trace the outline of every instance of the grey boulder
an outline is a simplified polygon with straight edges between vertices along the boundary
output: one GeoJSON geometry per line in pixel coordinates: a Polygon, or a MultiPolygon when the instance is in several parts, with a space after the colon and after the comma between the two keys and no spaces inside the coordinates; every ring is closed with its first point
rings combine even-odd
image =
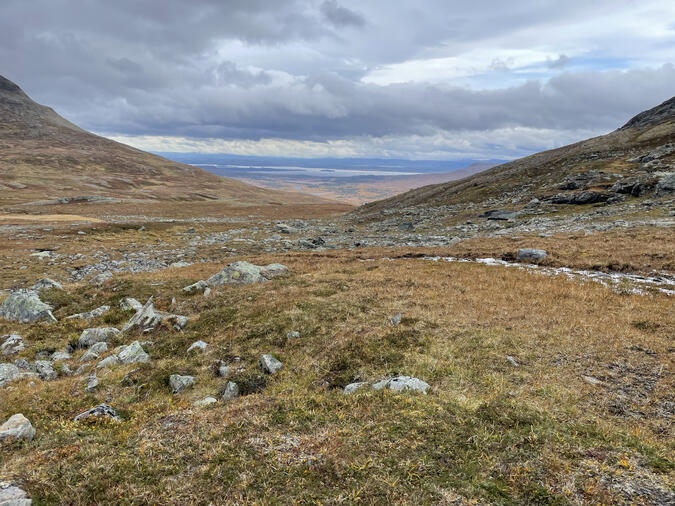
{"type": "Polygon", "coordinates": [[[2,363],[0,366],[0,386],[4,386],[5,384],[9,382],[19,378],[21,375],[21,373],[16,365],[9,363],[2,363]]]}
{"type": "Polygon", "coordinates": [[[143,305],[139,301],[134,298],[127,297],[121,300],[119,304],[120,308],[125,311],[130,310],[138,311],[138,310],[142,309],[143,305]]]}
{"type": "Polygon", "coordinates": [[[109,418],[118,422],[120,419],[115,410],[110,406],[105,404],[101,404],[97,406],[79,414],[73,419],[76,421],[80,421],[85,420],[91,418],[109,418]]]}
{"type": "Polygon", "coordinates": [[[208,285],[206,281],[200,280],[193,284],[187,286],[182,289],[185,293],[189,294],[204,293],[208,289],[208,285]]]}
{"type": "Polygon", "coordinates": [[[202,399],[196,401],[192,404],[196,407],[204,407],[213,404],[217,403],[217,399],[211,396],[207,396],[202,399]]]}
{"type": "Polygon", "coordinates": [[[3,341],[2,345],[0,345],[0,353],[3,355],[13,355],[23,351],[25,347],[21,336],[16,334],[10,334],[0,337],[3,341]]]}
{"type": "Polygon", "coordinates": [[[139,342],[140,341],[135,341],[129,345],[125,347],[118,353],[117,357],[120,363],[144,363],[149,361],[150,359],[149,355],[146,353],[139,342]]]}
{"type": "Polygon", "coordinates": [[[57,372],[54,369],[51,362],[43,360],[39,360],[35,362],[36,372],[42,380],[55,380],[58,376],[57,372]]]}
{"type": "Polygon", "coordinates": [[[655,193],[660,196],[675,193],[675,172],[670,172],[661,177],[656,185],[655,189],[655,193]]]}
{"type": "Polygon", "coordinates": [[[43,290],[55,289],[64,290],[61,284],[49,278],[43,278],[36,282],[31,288],[34,291],[39,292],[43,290]]]}
{"type": "Polygon", "coordinates": [[[264,373],[269,374],[273,374],[283,367],[282,363],[270,354],[264,354],[260,356],[258,363],[260,368],[264,373]]]}
{"type": "Polygon", "coordinates": [[[155,310],[153,304],[153,297],[150,298],[123,327],[121,332],[126,332],[133,329],[139,329],[143,331],[147,331],[155,328],[160,322],[168,322],[173,323],[174,328],[178,330],[183,329],[188,322],[188,318],[186,317],[155,310]]]}
{"type": "Polygon", "coordinates": [[[280,264],[272,264],[265,266],[257,266],[245,261],[240,261],[229,264],[218,273],[210,277],[206,282],[210,286],[236,286],[267,282],[268,280],[281,275],[288,271],[287,267],[280,264]]]}
{"type": "Polygon", "coordinates": [[[344,388],[343,393],[346,394],[350,394],[355,392],[359,390],[368,385],[368,383],[366,382],[356,382],[354,383],[349,384],[344,388]]]}
{"type": "Polygon", "coordinates": [[[101,327],[99,328],[88,328],[83,331],[78,340],[78,347],[83,348],[87,348],[99,342],[106,342],[111,337],[119,333],[118,329],[110,327],[101,327]]]}
{"type": "Polygon", "coordinates": [[[85,392],[90,393],[94,392],[98,386],[98,379],[96,374],[94,373],[93,373],[88,376],[86,385],[85,386],[84,390],[85,392]]]}
{"type": "Polygon", "coordinates": [[[0,506],[31,506],[32,501],[27,495],[25,491],[11,482],[4,481],[0,481],[0,506]]]}
{"type": "Polygon", "coordinates": [[[178,393],[192,386],[195,382],[195,377],[187,375],[183,376],[184,375],[172,374],[169,379],[169,385],[173,393],[178,393]]]}
{"type": "Polygon", "coordinates": [[[193,351],[197,351],[201,352],[205,351],[207,347],[207,343],[203,341],[199,340],[191,344],[187,350],[188,354],[189,353],[193,351]]]}
{"type": "Polygon", "coordinates": [[[236,382],[229,381],[225,387],[221,395],[221,399],[225,401],[233,399],[239,396],[239,388],[236,382]]]}
{"type": "Polygon", "coordinates": [[[521,260],[532,261],[544,260],[547,256],[547,251],[539,249],[526,248],[524,249],[519,249],[517,252],[517,259],[523,261],[521,260]]]}
{"type": "Polygon", "coordinates": [[[12,293],[6,298],[0,306],[0,318],[15,321],[22,323],[30,323],[38,321],[53,322],[57,321],[51,311],[53,307],[41,301],[38,294],[33,291],[21,290],[12,293]]]}
{"type": "Polygon", "coordinates": [[[407,391],[421,392],[421,393],[426,394],[431,385],[417,378],[406,376],[399,376],[392,378],[383,380],[373,384],[373,389],[377,390],[386,389],[398,392],[407,391]]]}
{"type": "Polygon", "coordinates": [[[66,319],[74,319],[91,320],[99,317],[110,310],[110,306],[105,305],[97,308],[88,312],[79,313],[66,317],[66,319]]]}
{"type": "Polygon", "coordinates": [[[86,362],[97,359],[100,355],[108,350],[107,343],[105,342],[98,342],[93,345],[80,357],[79,362],[86,362]]]}
{"type": "Polygon", "coordinates": [[[0,427],[0,440],[11,439],[17,439],[32,440],[35,434],[35,430],[29,420],[25,418],[23,414],[16,414],[12,416],[4,423],[0,427]]]}

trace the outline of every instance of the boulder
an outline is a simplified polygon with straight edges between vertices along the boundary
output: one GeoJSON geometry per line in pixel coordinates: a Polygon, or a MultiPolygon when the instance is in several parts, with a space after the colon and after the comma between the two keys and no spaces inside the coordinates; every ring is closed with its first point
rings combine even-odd
{"type": "Polygon", "coordinates": [[[270,354],[264,354],[260,356],[258,363],[260,368],[264,373],[269,374],[273,374],[283,367],[282,363],[270,354]]]}
{"type": "Polygon", "coordinates": [[[491,220],[504,221],[513,220],[517,217],[519,213],[515,211],[505,210],[490,210],[485,212],[479,216],[491,220]]]}
{"type": "Polygon", "coordinates": [[[205,351],[207,347],[207,343],[205,342],[200,340],[195,342],[191,344],[187,350],[188,354],[189,353],[193,351],[197,351],[201,352],[205,351]]]}
{"type": "Polygon", "coordinates": [[[178,393],[194,385],[195,381],[195,377],[187,375],[183,376],[184,375],[172,374],[169,379],[169,385],[173,393],[178,393]]]}
{"type": "Polygon", "coordinates": [[[547,257],[547,253],[545,250],[537,249],[526,248],[524,249],[519,249],[517,252],[517,260],[522,261],[536,261],[545,259],[547,257]]]}
{"type": "Polygon", "coordinates": [[[142,309],[143,305],[136,299],[127,297],[120,301],[119,306],[121,309],[126,311],[131,310],[137,311],[142,309]]]}
{"type": "Polygon", "coordinates": [[[221,395],[221,399],[225,401],[233,399],[239,396],[239,388],[236,382],[229,381],[226,385],[221,395]]]}
{"type": "Polygon", "coordinates": [[[0,306],[0,318],[15,321],[22,323],[30,323],[38,321],[57,322],[51,311],[53,307],[41,301],[38,294],[33,291],[21,290],[12,293],[6,298],[0,306]]]}
{"type": "Polygon", "coordinates": [[[116,355],[112,355],[112,356],[107,357],[99,362],[96,366],[97,369],[100,369],[120,364],[120,360],[119,359],[116,355]]]}
{"type": "Polygon", "coordinates": [[[160,311],[155,311],[153,304],[153,297],[150,297],[146,303],[136,313],[122,328],[122,332],[126,332],[133,329],[139,329],[143,331],[148,331],[153,329],[161,322],[171,322],[177,330],[183,329],[188,321],[187,317],[172,314],[160,311]]]}
{"type": "Polygon", "coordinates": [[[148,362],[150,359],[149,355],[145,352],[141,345],[138,341],[134,341],[134,342],[127,346],[122,350],[118,353],[117,357],[120,363],[141,363],[148,362]]]}
{"type": "Polygon", "coordinates": [[[13,355],[23,351],[25,347],[21,336],[16,334],[11,334],[0,337],[3,341],[2,345],[0,345],[0,353],[3,355],[13,355]]]}
{"type": "Polygon", "coordinates": [[[84,363],[82,362],[87,362],[93,360],[98,359],[101,354],[107,351],[108,347],[106,342],[98,342],[93,345],[80,357],[79,362],[84,363]]]}
{"type": "Polygon", "coordinates": [[[17,439],[32,440],[35,434],[35,430],[29,420],[25,418],[23,414],[16,414],[12,416],[4,423],[0,427],[0,440],[11,439],[17,439]]]}
{"type": "Polygon", "coordinates": [[[87,348],[99,342],[106,342],[111,337],[118,334],[120,332],[118,329],[110,327],[103,327],[99,328],[88,328],[83,331],[78,340],[78,347],[83,348],[87,348]]]}
{"type": "Polygon", "coordinates": [[[0,481],[0,506],[29,506],[32,504],[32,500],[28,497],[26,492],[11,482],[0,481]]]}
{"type": "Polygon", "coordinates": [[[50,358],[51,363],[52,362],[63,361],[71,359],[72,357],[70,353],[64,350],[60,351],[57,351],[52,354],[50,358]]]}
{"type": "Polygon", "coordinates": [[[657,183],[655,189],[655,193],[659,196],[663,196],[675,193],[675,172],[670,172],[661,177],[657,183]]]}
{"type": "Polygon", "coordinates": [[[550,198],[551,203],[561,204],[584,205],[607,201],[613,194],[609,192],[586,191],[564,194],[559,194],[550,198]]]}
{"type": "Polygon", "coordinates": [[[374,390],[388,389],[397,392],[408,391],[420,392],[426,394],[431,385],[417,378],[406,376],[399,376],[393,378],[382,380],[372,385],[374,390]]]}
{"type": "Polygon", "coordinates": [[[22,375],[19,369],[16,365],[8,363],[2,363],[0,366],[0,387],[13,380],[17,379],[22,375]]]}
{"type": "Polygon", "coordinates": [[[207,396],[202,399],[198,400],[193,403],[193,406],[198,407],[204,407],[212,404],[217,403],[217,399],[211,396],[207,396]]]}
{"type": "Polygon", "coordinates": [[[297,230],[291,226],[287,224],[283,223],[280,223],[275,225],[274,230],[277,232],[284,234],[292,234],[297,232],[297,230]]]}
{"type": "Polygon", "coordinates": [[[182,289],[185,293],[189,294],[204,293],[208,289],[208,285],[206,281],[200,280],[193,284],[187,286],[182,289]]]}
{"type": "Polygon", "coordinates": [[[74,319],[91,320],[99,317],[110,310],[110,306],[104,305],[90,311],[76,314],[67,317],[66,319],[74,319]]]}
{"type": "Polygon", "coordinates": [[[214,372],[216,376],[222,377],[226,377],[229,375],[230,369],[230,368],[225,362],[218,360],[213,364],[212,369],[214,372]]]}
{"type": "Polygon", "coordinates": [[[97,406],[86,411],[81,413],[74,417],[74,421],[80,421],[89,419],[106,418],[114,420],[119,422],[120,419],[115,410],[110,406],[105,404],[101,404],[97,406]]]}
{"type": "Polygon", "coordinates": [[[349,384],[344,388],[343,393],[346,394],[350,394],[359,390],[369,384],[366,382],[356,382],[354,383],[349,384]]]}
{"type": "Polygon", "coordinates": [[[49,278],[43,278],[36,282],[31,288],[31,290],[38,292],[45,290],[53,289],[64,290],[61,284],[49,278]]]}
{"type": "Polygon", "coordinates": [[[99,287],[103,285],[106,281],[111,280],[113,276],[112,272],[108,271],[106,271],[93,277],[90,281],[90,285],[96,286],[99,287]]]}
{"type": "Polygon", "coordinates": [[[97,376],[95,373],[91,373],[87,378],[87,382],[84,389],[85,392],[90,393],[94,392],[98,386],[98,381],[97,376]]]}
{"type": "Polygon", "coordinates": [[[263,283],[271,279],[287,272],[288,268],[280,264],[271,264],[267,266],[257,266],[245,261],[240,261],[229,264],[218,273],[210,277],[206,282],[210,286],[225,286],[223,285],[234,286],[245,285],[257,283],[263,283]]]}
{"type": "Polygon", "coordinates": [[[50,361],[42,360],[37,360],[35,363],[36,371],[39,376],[42,380],[55,380],[58,376],[57,372],[54,369],[50,361]]]}

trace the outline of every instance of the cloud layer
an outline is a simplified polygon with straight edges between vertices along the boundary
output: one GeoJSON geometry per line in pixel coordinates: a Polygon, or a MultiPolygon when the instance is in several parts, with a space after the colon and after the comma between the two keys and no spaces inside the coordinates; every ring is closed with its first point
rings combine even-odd
{"type": "Polygon", "coordinates": [[[557,2],[521,1],[516,6],[495,1],[455,2],[428,0],[413,2],[330,0],[198,0],[87,2],[80,0],[5,0],[0,6],[0,72],[22,86],[37,101],[48,104],[79,125],[147,149],[162,151],[193,150],[297,156],[389,156],[419,158],[513,157],[612,130],[638,112],[673,96],[675,79],[675,5],[667,1],[557,2]]]}

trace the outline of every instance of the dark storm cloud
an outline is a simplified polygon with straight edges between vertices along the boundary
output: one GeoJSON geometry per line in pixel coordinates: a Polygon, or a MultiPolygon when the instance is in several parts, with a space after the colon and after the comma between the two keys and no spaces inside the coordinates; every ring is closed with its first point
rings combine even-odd
{"type": "MultiPolygon", "coordinates": [[[[567,44],[570,34],[583,46],[588,31],[583,23],[617,2],[553,2],[525,1],[506,6],[503,2],[480,0],[470,3],[427,0],[412,2],[357,2],[353,0],[162,0],[117,0],[113,3],[78,0],[4,0],[0,5],[0,73],[17,82],[35,99],[52,107],[83,127],[110,134],[175,136],[244,139],[278,138],[312,140],[408,135],[431,136],[438,132],[483,131],[509,127],[571,130],[583,128],[609,131],[635,113],[670,97],[675,76],[672,65],[651,65],[624,72],[603,69],[559,73],[574,59],[564,48],[543,54],[540,45],[567,44]],[[452,79],[428,80],[413,75],[417,70],[389,70],[393,80],[382,83],[363,78],[392,64],[436,58],[460,58],[477,48],[487,48],[487,64],[473,71],[479,79],[498,79],[481,89],[452,79]],[[541,53],[539,67],[552,75],[520,77],[517,58],[541,53]]],[[[628,50],[636,44],[615,39],[613,46],[628,50]]],[[[617,27],[634,17],[616,19],[617,27]]],[[[459,63],[443,64],[451,69],[459,63]]]]}

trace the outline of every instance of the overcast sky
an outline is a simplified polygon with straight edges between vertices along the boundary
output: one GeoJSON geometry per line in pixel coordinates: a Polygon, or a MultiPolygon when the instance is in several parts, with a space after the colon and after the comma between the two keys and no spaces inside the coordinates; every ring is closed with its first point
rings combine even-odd
{"type": "Polygon", "coordinates": [[[211,152],[281,156],[349,156],[451,159],[511,158],[611,131],[637,113],[675,95],[675,0],[511,0],[359,0],[0,0],[0,73],[20,85],[29,95],[86,129],[152,151],[211,152]]]}

